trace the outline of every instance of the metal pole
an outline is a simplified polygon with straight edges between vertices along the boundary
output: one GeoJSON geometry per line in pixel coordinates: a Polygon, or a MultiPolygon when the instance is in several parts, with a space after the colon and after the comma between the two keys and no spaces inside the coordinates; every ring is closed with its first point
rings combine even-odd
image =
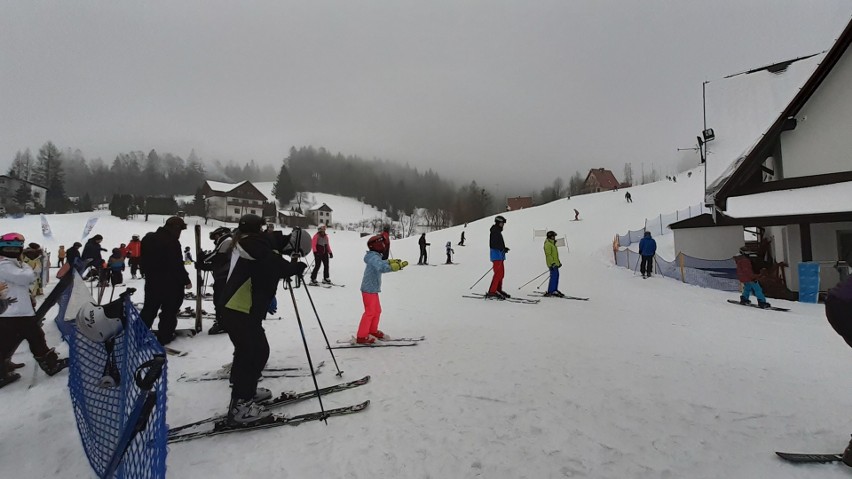
{"type": "Polygon", "coordinates": [[[469,289],[473,289],[485,276],[493,270],[493,265],[489,270],[484,273],[469,289]]]}
{"type": "MultiPolygon", "coordinates": [[[[311,295],[309,291],[311,289],[307,286],[302,289],[304,289],[309,299],[311,305],[324,338],[336,368],[338,372],[337,372],[336,376],[340,377],[343,373],[340,369],[338,365],[326,333],[322,324],[316,308],[311,295]]],[[[305,279],[302,279],[303,284],[305,279]]]]}
{"type": "Polygon", "coordinates": [[[521,289],[525,286],[531,283],[542,276],[548,273],[549,273],[549,269],[535,277],[517,289],[519,290],[521,289]]]}

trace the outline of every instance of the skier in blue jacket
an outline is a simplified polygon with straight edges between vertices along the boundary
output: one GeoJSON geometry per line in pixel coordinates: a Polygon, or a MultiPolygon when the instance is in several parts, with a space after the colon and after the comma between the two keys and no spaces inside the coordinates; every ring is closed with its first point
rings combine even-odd
{"type": "Polygon", "coordinates": [[[651,277],[653,270],[653,261],[656,251],[656,241],[651,237],[651,233],[649,231],[645,231],[643,238],[639,241],[639,252],[641,259],[640,271],[643,278],[651,277]]]}

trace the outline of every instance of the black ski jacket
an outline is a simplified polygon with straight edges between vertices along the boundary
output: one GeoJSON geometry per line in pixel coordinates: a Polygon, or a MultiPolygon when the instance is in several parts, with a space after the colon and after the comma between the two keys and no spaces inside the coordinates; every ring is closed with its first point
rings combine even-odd
{"type": "Polygon", "coordinates": [[[146,276],[146,282],[153,282],[165,287],[182,287],[190,283],[189,276],[185,268],[179,238],[164,227],[159,227],[156,232],[147,233],[142,239],[140,265],[146,276]]]}

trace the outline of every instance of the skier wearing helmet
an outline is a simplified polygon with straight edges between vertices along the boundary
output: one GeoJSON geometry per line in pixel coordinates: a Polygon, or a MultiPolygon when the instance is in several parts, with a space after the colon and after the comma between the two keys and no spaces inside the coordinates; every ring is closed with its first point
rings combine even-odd
{"type": "Polygon", "coordinates": [[[27,340],[32,354],[40,366],[51,377],[67,367],[67,359],[60,359],[54,349],[47,346],[44,333],[35,312],[35,302],[30,293],[30,288],[37,278],[33,269],[21,260],[25,240],[23,235],[16,233],[8,233],[0,236],[0,283],[7,285],[4,294],[7,307],[0,315],[0,388],[19,379],[20,375],[12,371],[9,359],[22,339],[27,340]]]}
{"type": "Polygon", "coordinates": [[[382,256],[387,246],[385,238],[381,235],[374,235],[367,242],[368,250],[364,257],[365,269],[361,285],[362,298],[365,309],[360,322],[355,341],[358,344],[371,344],[378,340],[385,339],[385,334],[378,328],[381,312],[379,297],[381,290],[381,275],[388,272],[396,272],[407,266],[409,262],[396,259],[383,260],[382,256]]]}
{"type": "Polygon", "coordinates": [[[502,232],[506,219],[502,216],[498,215],[495,219],[495,224],[491,227],[490,232],[489,244],[490,248],[490,256],[493,266],[494,273],[486,298],[490,298],[502,300],[510,297],[510,295],[504,291],[502,284],[504,276],[504,263],[508,250],[503,239],[502,232]]]}
{"type": "Polygon", "coordinates": [[[546,239],[544,243],[544,250],[546,262],[550,273],[550,278],[547,291],[544,296],[549,296],[565,297],[558,289],[559,277],[559,269],[562,265],[559,259],[558,249],[556,243],[556,232],[552,231],[548,231],[546,235],[546,239]]]}

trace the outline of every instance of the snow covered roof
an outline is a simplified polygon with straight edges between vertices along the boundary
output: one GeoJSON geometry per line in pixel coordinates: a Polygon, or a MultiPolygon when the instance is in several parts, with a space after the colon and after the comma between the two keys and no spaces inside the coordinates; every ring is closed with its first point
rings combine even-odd
{"type": "Polygon", "coordinates": [[[290,210],[278,210],[278,214],[283,216],[296,217],[305,217],[304,215],[296,211],[290,210]]]}
{"type": "Polygon", "coordinates": [[[247,182],[244,181],[234,184],[227,183],[208,180],[206,182],[209,186],[211,190],[217,192],[226,193],[230,191],[247,182]]]}
{"type": "Polygon", "coordinates": [[[803,188],[773,191],[742,196],[728,197],[726,215],[735,218],[745,218],[771,216],[786,216],[809,215],[852,212],[852,205],[848,201],[852,196],[852,182],[839,183],[803,188]]]}
{"type": "Polygon", "coordinates": [[[710,198],[736,170],[782,113],[825,57],[824,53],[787,61],[708,82],[705,87],[707,127],[714,130],[715,139],[708,142],[706,162],[707,193],[710,198]]]}

